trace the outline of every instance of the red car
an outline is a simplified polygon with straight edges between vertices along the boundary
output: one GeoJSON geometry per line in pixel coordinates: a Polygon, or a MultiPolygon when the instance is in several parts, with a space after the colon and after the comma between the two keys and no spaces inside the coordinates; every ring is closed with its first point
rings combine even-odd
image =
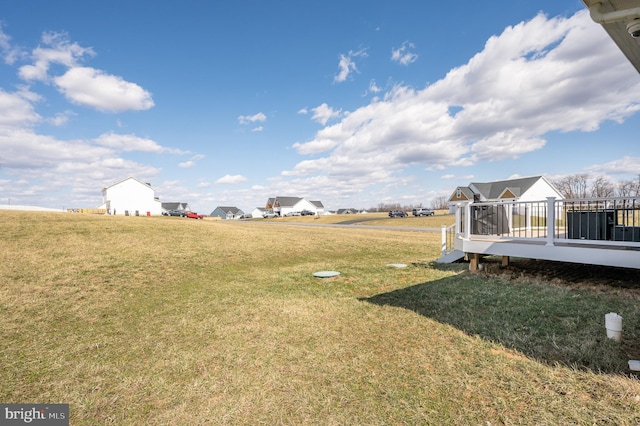
{"type": "Polygon", "coordinates": [[[203,215],[200,215],[195,212],[186,212],[184,216],[188,218],[201,219],[205,218],[204,217],[203,215]]]}

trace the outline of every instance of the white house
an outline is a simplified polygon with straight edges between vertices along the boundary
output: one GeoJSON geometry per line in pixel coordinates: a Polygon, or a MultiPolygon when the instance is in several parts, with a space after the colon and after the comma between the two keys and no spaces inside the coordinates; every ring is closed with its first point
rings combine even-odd
{"type": "Polygon", "coordinates": [[[267,211],[265,208],[261,207],[256,207],[251,213],[252,217],[255,218],[262,218],[267,211]]]}
{"type": "Polygon", "coordinates": [[[149,215],[161,215],[162,209],[160,200],[155,196],[155,192],[149,183],[144,183],[133,177],[129,177],[110,186],[103,188],[103,203],[99,208],[108,210],[109,214],[146,216],[149,215]]]}
{"type": "Polygon", "coordinates": [[[312,212],[317,215],[321,215],[324,214],[324,205],[319,201],[309,201],[303,198],[295,197],[285,197],[277,196],[274,198],[269,198],[266,205],[267,210],[272,210],[275,212],[280,214],[280,216],[284,216],[288,213],[293,212],[299,212],[303,210],[307,210],[312,212]]]}
{"type": "Polygon", "coordinates": [[[507,201],[520,201],[524,202],[544,200],[548,197],[554,197],[558,199],[563,199],[562,195],[549,180],[542,176],[529,177],[483,183],[471,183],[466,187],[457,187],[449,199],[450,203],[465,201],[485,202],[498,201],[502,200],[507,201]]]}

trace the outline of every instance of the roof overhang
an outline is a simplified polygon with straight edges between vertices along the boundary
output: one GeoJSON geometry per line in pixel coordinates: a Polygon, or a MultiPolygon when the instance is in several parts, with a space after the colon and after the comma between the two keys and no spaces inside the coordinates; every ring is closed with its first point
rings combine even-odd
{"type": "Polygon", "coordinates": [[[640,0],[582,0],[589,10],[592,20],[597,23],[602,25],[605,30],[635,68],[640,72],[640,0]]]}

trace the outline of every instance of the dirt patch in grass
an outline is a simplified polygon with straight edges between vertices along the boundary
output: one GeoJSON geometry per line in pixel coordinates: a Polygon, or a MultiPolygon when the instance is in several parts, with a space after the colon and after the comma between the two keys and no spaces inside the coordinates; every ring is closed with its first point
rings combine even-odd
{"type": "Polygon", "coordinates": [[[512,258],[508,267],[501,267],[499,257],[487,257],[483,261],[485,273],[513,281],[525,279],[544,281],[557,285],[564,286],[574,289],[590,289],[600,292],[619,292],[622,288],[627,295],[640,298],[640,286],[639,271],[635,269],[622,268],[594,265],[578,264],[543,260],[512,258]]]}

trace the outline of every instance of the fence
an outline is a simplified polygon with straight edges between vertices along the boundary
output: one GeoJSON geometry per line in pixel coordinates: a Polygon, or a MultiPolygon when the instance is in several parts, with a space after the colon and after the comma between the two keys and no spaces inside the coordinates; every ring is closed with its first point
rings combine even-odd
{"type": "Polygon", "coordinates": [[[640,242],[640,197],[619,197],[613,198],[569,199],[558,200],[551,198],[544,201],[523,202],[519,201],[486,202],[478,203],[461,203],[456,208],[456,233],[461,234],[465,237],[507,237],[511,239],[545,239],[549,241],[561,240],[574,241],[627,242],[636,243],[640,242]]]}
{"type": "Polygon", "coordinates": [[[70,208],[72,209],[67,209],[67,212],[72,213],[93,214],[107,214],[107,210],[105,209],[89,209],[79,208],[81,209],[75,208],[70,208]]]}

